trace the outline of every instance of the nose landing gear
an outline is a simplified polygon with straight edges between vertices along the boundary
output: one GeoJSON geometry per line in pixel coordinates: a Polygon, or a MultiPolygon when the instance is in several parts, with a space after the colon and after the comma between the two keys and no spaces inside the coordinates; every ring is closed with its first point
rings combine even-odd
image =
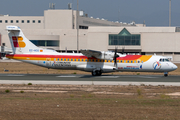
{"type": "Polygon", "coordinates": [[[168,72],[164,72],[164,76],[167,77],[168,76],[168,72]]]}

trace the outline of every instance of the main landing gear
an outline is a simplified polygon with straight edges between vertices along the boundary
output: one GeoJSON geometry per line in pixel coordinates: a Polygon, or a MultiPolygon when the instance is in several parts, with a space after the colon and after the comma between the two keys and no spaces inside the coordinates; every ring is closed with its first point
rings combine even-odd
{"type": "Polygon", "coordinates": [[[100,70],[94,70],[96,71],[92,71],[92,76],[101,76],[102,75],[102,71],[100,70]]]}
{"type": "Polygon", "coordinates": [[[167,77],[168,76],[168,72],[164,72],[164,76],[167,77]]]}

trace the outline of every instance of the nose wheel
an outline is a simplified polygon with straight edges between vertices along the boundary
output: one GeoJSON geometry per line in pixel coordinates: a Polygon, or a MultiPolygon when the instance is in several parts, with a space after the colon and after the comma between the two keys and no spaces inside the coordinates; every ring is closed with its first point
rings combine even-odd
{"type": "Polygon", "coordinates": [[[168,76],[168,72],[164,72],[164,76],[167,77],[168,76]]]}

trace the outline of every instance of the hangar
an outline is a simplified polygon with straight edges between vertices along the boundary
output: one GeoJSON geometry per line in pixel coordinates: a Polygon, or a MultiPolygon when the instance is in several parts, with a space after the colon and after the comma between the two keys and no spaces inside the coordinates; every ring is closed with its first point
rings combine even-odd
{"type": "Polygon", "coordinates": [[[7,48],[11,48],[11,47],[7,33],[5,29],[7,25],[15,25],[20,27],[27,38],[36,45],[43,48],[54,49],[60,52],[77,52],[77,38],[78,42],[79,49],[90,49],[104,51],[113,50],[118,46],[118,52],[123,52],[129,54],[143,54],[150,55],[154,54],[166,56],[170,58],[174,62],[180,62],[180,27],[148,27],[144,24],[135,24],[135,22],[130,23],[114,22],[103,19],[88,17],[88,15],[83,13],[83,11],[79,11],[78,18],[75,10],[64,10],[50,9],[44,11],[44,16],[20,16],[0,15],[0,44],[7,48]]]}

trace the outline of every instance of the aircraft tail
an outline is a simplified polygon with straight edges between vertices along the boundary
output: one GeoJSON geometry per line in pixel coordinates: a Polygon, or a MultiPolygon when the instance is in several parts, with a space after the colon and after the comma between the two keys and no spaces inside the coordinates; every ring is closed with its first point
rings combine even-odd
{"type": "Polygon", "coordinates": [[[6,28],[8,31],[8,33],[9,37],[13,52],[13,54],[21,54],[26,53],[39,52],[43,52],[43,49],[40,48],[36,46],[26,38],[21,30],[18,26],[6,26],[6,28]]]}

